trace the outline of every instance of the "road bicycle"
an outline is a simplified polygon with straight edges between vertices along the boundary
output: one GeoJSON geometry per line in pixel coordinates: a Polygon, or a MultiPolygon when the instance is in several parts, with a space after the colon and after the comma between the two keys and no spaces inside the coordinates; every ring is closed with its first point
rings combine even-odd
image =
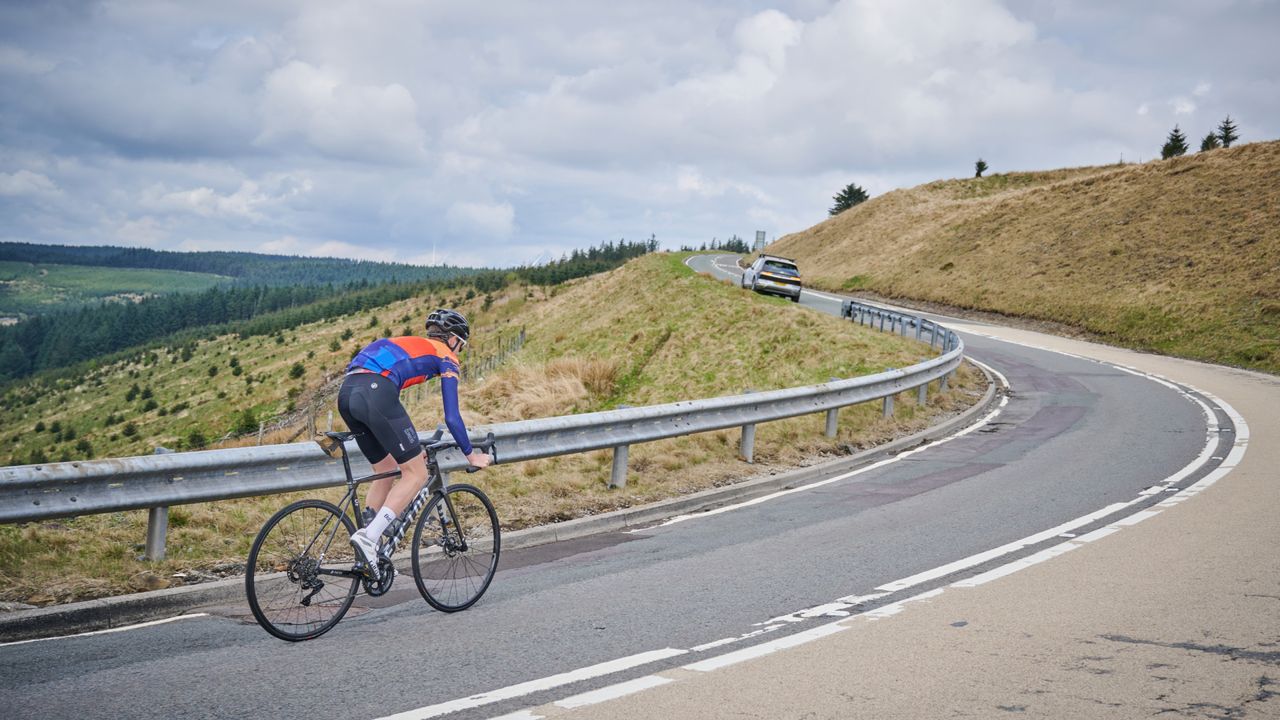
{"type": "MultiPolygon", "coordinates": [[[[317,499],[305,499],[284,507],[265,523],[254,541],[247,560],[245,584],[249,606],[257,622],[270,634],[290,642],[316,638],[336,626],[361,590],[373,598],[389,592],[398,572],[391,558],[412,525],[411,570],[420,593],[432,607],[445,612],[461,611],[473,605],[487,590],[498,565],[501,530],[492,503],[480,489],[465,483],[447,483],[436,458],[441,451],[458,446],[454,441],[441,441],[442,432],[437,431],[425,448],[430,479],[381,540],[378,572],[368,572],[350,544],[351,533],[367,524],[356,493],[360,483],[400,476],[399,470],[354,478],[345,444],[356,432],[327,432],[316,442],[333,458],[341,457],[348,490],[339,505],[317,499]]],[[[497,457],[492,433],[476,447],[497,457]]]]}

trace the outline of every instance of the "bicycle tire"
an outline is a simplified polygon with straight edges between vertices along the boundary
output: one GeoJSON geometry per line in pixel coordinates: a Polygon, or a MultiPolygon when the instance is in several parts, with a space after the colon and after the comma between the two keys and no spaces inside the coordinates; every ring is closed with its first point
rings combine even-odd
{"type": "Polygon", "coordinates": [[[454,484],[447,488],[449,503],[444,505],[444,495],[436,494],[418,520],[415,529],[412,552],[412,564],[415,581],[422,596],[433,608],[445,612],[463,611],[478,601],[490,585],[498,564],[501,540],[497,515],[490,500],[476,487],[465,484],[454,484]],[[447,519],[450,505],[455,516],[447,519]]]}
{"type": "Polygon", "coordinates": [[[330,630],[350,608],[359,587],[359,578],[353,574],[348,584],[343,576],[317,575],[319,569],[350,571],[355,565],[355,555],[350,543],[350,536],[355,530],[351,519],[334,505],[323,500],[307,499],[288,505],[269,519],[255,538],[246,565],[245,587],[249,605],[255,619],[269,634],[287,641],[301,641],[315,638],[330,630]]]}

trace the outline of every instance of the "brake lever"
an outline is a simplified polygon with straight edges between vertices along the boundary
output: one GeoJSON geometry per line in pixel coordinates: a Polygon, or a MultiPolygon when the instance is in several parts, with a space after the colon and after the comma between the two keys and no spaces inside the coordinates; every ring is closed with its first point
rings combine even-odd
{"type": "MultiPolygon", "coordinates": [[[[493,433],[489,432],[484,442],[480,444],[487,446],[488,454],[490,455],[492,464],[497,464],[497,454],[495,438],[493,433]]],[[[469,466],[465,469],[468,474],[476,472],[483,468],[473,466],[469,466]]]]}

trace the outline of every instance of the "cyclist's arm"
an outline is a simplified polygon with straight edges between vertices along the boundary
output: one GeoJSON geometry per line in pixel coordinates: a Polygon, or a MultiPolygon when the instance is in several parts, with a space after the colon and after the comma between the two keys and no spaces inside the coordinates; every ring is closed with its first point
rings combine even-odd
{"type": "Polygon", "coordinates": [[[461,451],[466,455],[470,455],[473,450],[466,427],[460,415],[458,397],[458,378],[445,375],[441,378],[441,386],[445,423],[461,451]]]}

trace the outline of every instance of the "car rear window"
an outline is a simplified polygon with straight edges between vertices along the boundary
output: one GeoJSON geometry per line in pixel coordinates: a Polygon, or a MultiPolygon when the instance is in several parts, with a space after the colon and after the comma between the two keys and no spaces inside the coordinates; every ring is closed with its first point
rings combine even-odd
{"type": "Polygon", "coordinates": [[[800,273],[797,267],[792,264],[775,261],[766,261],[763,266],[762,270],[794,277],[798,277],[800,273]]]}

